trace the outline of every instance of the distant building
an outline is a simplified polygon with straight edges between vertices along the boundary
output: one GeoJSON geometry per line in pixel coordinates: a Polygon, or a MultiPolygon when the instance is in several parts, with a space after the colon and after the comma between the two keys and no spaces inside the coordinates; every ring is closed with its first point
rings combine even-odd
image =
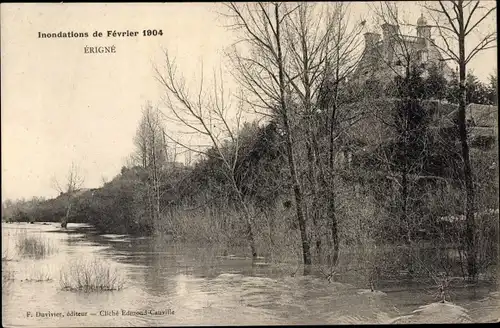
{"type": "Polygon", "coordinates": [[[398,25],[393,25],[386,23],[381,26],[383,32],[382,39],[380,34],[370,32],[364,34],[365,42],[365,48],[357,68],[354,73],[353,78],[358,81],[363,82],[371,78],[379,80],[386,78],[391,81],[397,74],[404,75],[404,70],[407,65],[408,60],[413,64],[421,66],[424,70],[424,77],[429,68],[433,65],[441,71],[447,80],[451,79],[453,71],[447,64],[438,48],[433,45],[433,40],[431,37],[431,25],[430,27],[422,14],[417,21],[416,32],[416,36],[406,35],[402,34],[398,25]]]}
{"type": "MultiPolygon", "coordinates": [[[[337,162],[342,167],[350,166],[360,156],[370,156],[381,144],[394,142],[398,133],[390,123],[398,100],[387,98],[379,98],[360,101],[342,106],[340,111],[348,113],[353,117],[353,121],[344,121],[349,129],[349,134],[343,142],[343,147],[337,151],[337,162]]],[[[469,104],[466,108],[466,114],[468,137],[471,152],[482,151],[488,153],[496,153],[498,144],[498,106],[474,104],[469,104]]],[[[458,105],[436,100],[427,100],[422,102],[422,106],[430,115],[429,132],[443,140],[449,136],[451,141],[456,141],[458,137],[457,121],[458,117],[458,105]]],[[[456,147],[460,149],[457,144],[450,144],[449,147],[456,147]]]]}

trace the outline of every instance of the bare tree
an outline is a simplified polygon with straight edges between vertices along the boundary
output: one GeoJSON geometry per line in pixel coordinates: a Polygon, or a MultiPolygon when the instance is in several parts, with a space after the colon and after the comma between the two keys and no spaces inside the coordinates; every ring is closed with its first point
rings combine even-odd
{"type": "Polygon", "coordinates": [[[136,134],[134,137],[134,144],[136,148],[134,153],[131,155],[131,159],[137,164],[141,165],[145,169],[148,165],[148,135],[147,130],[146,117],[149,113],[147,109],[143,109],[143,115],[139,124],[137,128],[136,134]]]}
{"type": "Polygon", "coordinates": [[[247,51],[235,48],[231,57],[238,73],[236,77],[240,84],[247,92],[248,102],[252,107],[261,112],[269,112],[282,126],[285,142],[286,153],[292,187],[295,200],[295,209],[300,232],[305,273],[310,269],[311,259],[310,245],[306,229],[308,219],[305,205],[304,192],[299,177],[297,166],[296,144],[297,138],[293,124],[298,114],[293,105],[292,87],[290,81],[294,78],[290,70],[288,59],[290,48],[287,42],[285,20],[301,6],[298,4],[272,3],[225,3],[228,12],[227,17],[233,22],[227,27],[236,29],[242,33],[240,41],[244,42],[251,48],[247,51]]]}
{"type": "Polygon", "coordinates": [[[66,205],[66,212],[65,216],[61,220],[61,227],[66,228],[69,219],[73,201],[76,192],[82,187],[84,182],[84,178],[78,166],[74,163],[72,163],[70,168],[67,173],[65,181],[61,183],[54,176],[52,180],[53,188],[65,199],[66,205]]]}
{"type": "Polygon", "coordinates": [[[480,52],[490,48],[496,47],[496,30],[491,31],[485,26],[486,20],[491,14],[495,12],[496,6],[492,5],[483,5],[490,2],[455,0],[457,1],[446,1],[430,2],[424,5],[430,16],[439,36],[440,43],[430,39],[432,43],[447,55],[448,59],[457,63],[459,70],[459,79],[458,120],[457,125],[459,133],[463,163],[463,177],[465,184],[465,213],[466,221],[465,242],[467,255],[468,273],[470,279],[475,279],[477,275],[477,256],[475,236],[476,232],[475,214],[476,210],[473,170],[471,165],[466,116],[467,97],[466,84],[467,65],[480,52]],[[477,43],[471,45],[474,33],[474,37],[480,36],[477,43]]]}
{"type": "Polygon", "coordinates": [[[165,137],[165,128],[161,119],[159,109],[155,108],[149,102],[143,107],[141,120],[134,138],[134,142],[136,149],[132,156],[136,164],[144,168],[148,174],[146,183],[147,191],[148,212],[152,221],[159,219],[161,210],[160,203],[162,194],[161,191],[162,182],[169,155],[169,151],[165,137]]]}
{"type": "Polygon", "coordinates": [[[237,106],[233,107],[224,86],[221,69],[218,76],[214,71],[214,78],[210,85],[212,90],[208,91],[204,79],[203,64],[201,68],[199,89],[196,94],[190,94],[183,77],[178,75],[176,63],[165,49],[165,60],[163,68],[155,67],[156,79],[165,88],[164,99],[166,110],[164,114],[170,121],[175,122],[188,129],[190,133],[195,133],[209,142],[209,147],[197,148],[188,145],[188,143],[168,133],[163,134],[169,140],[190,152],[200,154],[210,158],[214,158],[220,161],[222,165],[222,171],[227,181],[234,192],[243,211],[244,220],[247,228],[248,240],[253,259],[257,258],[257,251],[255,240],[253,222],[254,215],[251,210],[246,196],[237,180],[237,165],[240,160],[240,153],[241,147],[239,135],[244,104],[240,101],[237,106]]]}
{"type": "Polygon", "coordinates": [[[337,220],[335,212],[335,192],[332,167],[324,161],[323,150],[319,141],[323,118],[328,113],[327,125],[331,133],[330,158],[334,156],[333,144],[339,129],[329,122],[337,121],[336,106],[340,105],[338,96],[339,86],[354,69],[358,57],[355,50],[359,44],[360,25],[348,27],[347,6],[341,4],[277,3],[255,4],[230,4],[225,5],[228,13],[224,15],[232,22],[227,27],[241,32],[241,38],[234,46],[230,56],[236,72],[235,76],[246,92],[246,100],[256,112],[272,118],[282,128],[292,188],[295,199],[296,216],[301,234],[304,264],[311,264],[308,224],[312,223],[312,233],[315,239],[316,253],[320,255],[324,223],[330,226],[331,236],[326,240],[333,243],[333,262],[337,263],[339,247],[337,220]],[[306,181],[302,181],[301,152],[305,147],[306,181]],[[331,204],[325,214],[321,206],[322,202],[331,204]],[[240,42],[246,43],[247,48],[238,47],[240,42]]]}
{"type": "MultiPolygon", "coordinates": [[[[346,86],[347,78],[352,75],[361,57],[357,50],[360,46],[360,36],[364,25],[363,21],[357,22],[350,28],[349,6],[344,3],[335,3],[332,8],[326,8],[326,42],[323,46],[325,55],[321,60],[324,61],[321,83],[317,90],[316,107],[315,112],[319,110],[327,114],[326,124],[328,133],[328,158],[327,171],[320,163],[319,168],[321,175],[322,194],[327,198],[322,200],[328,204],[327,213],[330,229],[330,239],[333,244],[333,250],[330,262],[334,265],[338,263],[340,241],[339,236],[336,203],[336,192],[335,183],[336,169],[334,161],[336,154],[336,141],[349,125],[342,124],[346,118],[339,114],[339,107],[345,104],[346,99],[341,97],[341,89],[346,86]]],[[[317,138],[313,137],[313,143],[317,158],[321,158],[322,151],[318,145],[317,138]]],[[[351,122],[355,120],[357,115],[351,115],[346,119],[351,122]]],[[[318,130],[319,125],[313,128],[313,133],[318,130]]],[[[362,117],[362,113],[356,113],[362,117]]]]}

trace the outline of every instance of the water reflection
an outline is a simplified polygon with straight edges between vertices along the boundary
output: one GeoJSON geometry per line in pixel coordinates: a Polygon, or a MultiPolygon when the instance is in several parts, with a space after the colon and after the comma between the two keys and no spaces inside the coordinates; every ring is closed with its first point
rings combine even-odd
{"type": "Polygon", "coordinates": [[[67,232],[50,225],[10,225],[2,226],[2,251],[7,246],[14,251],[16,229],[25,229],[30,233],[41,232],[57,246],[57,253],[40,260],[20,258],[6,263],[9,271],[13,273],[13,280],[2,292],[3,324],[7,326],[130,326],[240,324],[332,324],[410,322],[455,322],[476,321],[491,322],[499,318],[500,296],[496,288],[456,289],[452,306],[429,305],[436,301],[426,289],[415,286],[390,283],[380,284],[382,291],[373,292],[360,285],[346,281],[336,281],[329,283],[323,278],[312,276],[292,276],[294,269],[283,269],[268,265],[252,265],[252,260],[244,257],[245,250],[232,250],[233,254],[222,256],[223,250],[168,243],[159,244],[150,238],[135,238],[128,236],[100,236],[89,228],[82,233],[78,226],[70,225],[67,232]],[[126,281],[124,290],[102,293],[86,293],[62,291],[58,282],[60,271],[71,259],[100,258],[114,263],[125,277],[126,281]],[[38,312],[61,312],[66,315],[62,318],[27,316],[27,310],[32,314],[38,312]],[[88,312],[87,316],[67,316],[67,311],[88,312]],[[48,274],[51,279],[35,282],[33,277],[43,277],[48,274]]]}

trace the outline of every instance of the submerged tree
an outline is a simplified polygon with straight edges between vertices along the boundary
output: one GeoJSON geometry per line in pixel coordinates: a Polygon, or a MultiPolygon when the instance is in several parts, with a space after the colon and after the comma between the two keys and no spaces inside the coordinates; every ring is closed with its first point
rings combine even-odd
{"type": "Polygon", "coordinates": [[[65,216],[61,220],[61,227],[66,228],[71,212],[71,210],[75,196],[75,192],[79,190],[83,186],[84,178],[81,173],[79,167],[74,163],[72,163],[70,168],[68,171],[65,181],[61,183],[54,177],[52,180],[53,187],[58,193],[59,191],[60,196],[65,198],[66,208],[66,212],[65,216]]]}
{"type": "MultiPolygon", "coordinates": [[[[327,255],[327,261],[334,266],[338,263],[340,243],[339,230],[338,199],[336,181],[339,175],[338,168],[335,164],[335,159],[340,150],[337,142],[341,135],[345,134],[349,125],[345,121],[355,121],[363,113],[349,113],[348,117],[341,111],[341,107],[349,101],[346,90],[348,77],[352,74],[360,58],[358,49],[361,43],[360,36],[363,29],[363,23],[355,23],[351,27],[352,22],[349,18],[349,5],[341,3],[336,3],[325,8],[306,8],[298,11],[300,29],[295,28],[301,45],[301,50],[295,50],[295,37],[290,43],[293,49],[292,53],[298,55],[295,61],[301,63],[299,73],[299,83],[291,81],[303,104],[307,124],[306,129],[309,139],[307,152],[309,156],[310,165],[311,185],[319,185],[313,192],[316,201],[312,203],[312,211],[313,221],[319,221],[313,225],[317,234],[316,248],[321,261],[321,247],[322,225],[327,226],[329,231],[327,241],[329,251],[327,255]],[[314,20],[314,14],[319,11],[321,16],[314,20]],[[321,142],[325,134],[327,142],[321,142]],[[326,210],[321,205],[326,205],[326,210]]],[[[291,26],[296,25],[291,19],[291,26]]]]}
{"type": "Polygon", "coordinates": [[[190,93],[183,77],[176,72],[178,68],[174,59],[170,57],[169,52],[164,50],[165,59],[163,67],[155,67],[156,79],[165,88],[164,101],[166,108],[164,115],[184,128],[190,133],[196,133],[210,143],[206,149],[192,147],[178,137],[165,133],[166,138],[181,147],[211,159],[215,159],[220,163],[221,173],[234,194],[242,211],[247,230],[248,241],[253,259],[257,257],[254,229],[254,216],[248,199],[244,192],[243,187],[238,180],[238,163],[240,163],[241,149],[242,145],[240,135],[242,126],[243,104],[240,100],[236,106],[232,106],[232,97],[228,96],[222,77],[222,71],[219,72],[219,77],[214,71],[214,78],[210,86],[205,85],[203,66],[200,74],[200,85],[196,94],[190,93]]]}
{"type": "Polygon", "coordinates": [[[232,21],[230,26],[242,32],[241,40],[251,47],[248,51],[243,52],[236,49],[233,54],[233,62],[238,73],[236,77],[241,86],[246,90],[248,95],[247,102],[258,111],[270,112],[283,130],[287,160],[292,188],[295,200],[295,209],[301,238],[303,262],[307,271],[312,262],[311,257],[310,244],[306,229],[308,220],[305,208],[304,190],[299,178],[296,149],[297,135],[293,128],[295,118],[297,113],[294,109],[290,82],[292,75],[287,64],[287,47],[285,21],[292,13],[300,7],[296,5],[290,6],[284,3],[229,3],[225,5],[228,11],[227,15],[232,21]]]}
{"type": "Polygon", "coordinates": [[[327,238],[332,263],[337,263],[339,249],[338,222],[335,206],[334,172],[325,153],[329,151],[332,159],[334,155],[334,140],[340,133],[337,124],[336,109],[339,105],[340,86],[354,68],[356,60],[356,48],[360,28],[351,29],[348,25],[346,5],[296,3],[274,3],[245,4],[229,3],[225,15],[230,21],[227,27],[241,32],[239,41],[234,46],[230,55],[235,71],[235,77],[245,91],[245,100],[257,113],[271,118],[282,132],[291,189],[295,202],[295,214],[300,234],[303,260],[306,274],[312,261],[311,244],[312,239],[317,252],[321,256],[321,240],[327,238]],[[331,145],[324,150],[321,141],[326,129],[331,135],[331,145]],[[326,226],[331,230],[327,234],[326,226]],[[240,47],[241,42],[246,46],[240,47]]]}
{"type": "Polygon", "coordinates": [[[467,94],[467,65],[480,52],[490,48],[496,47],[496,30],[489,31],[485,26],[486,20],[495,10],[496,6],[484,6],[488,2],[456,0],[457,1],[439,1],[435,3],[431,2],[423,6],[427,9],[439,35],[439,44],[430,38],[430,41],[458,65],[459,83],[458,114],[457,128],[459,132],[462,158],[463,162],[463,177],[465,188],[465,208],[466,226],[464,240],[467,255],[468,273],[470,279],[475,279],[477,275],[477,254],[475,237],[476,233],[476,225],[475,221],[476,205],[473,169],[471,164],[466,115],[466,108],[468,103],[467,94]],[[472,44],[471,33],[484,30],[477,43],[472,44]]]}

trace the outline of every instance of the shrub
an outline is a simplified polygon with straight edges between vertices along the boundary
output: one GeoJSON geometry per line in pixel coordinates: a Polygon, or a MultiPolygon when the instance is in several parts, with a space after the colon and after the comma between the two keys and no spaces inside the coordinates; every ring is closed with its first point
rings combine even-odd
{"type": "Polygon", "coordinates": [[[26,230],[22,230],[16,233],[16,248],[19,254],[26,257],[43,258],[49,256],[55,252],[55,248],[48,238],[42,237],[41,233],[35,234],[29,234],[26,230]]]}
{"type": "Polygon", "coordinates": [[[91,260],[72,261],[69,265],[60,272],[60,285],[63,290],[90,292],[105,291],[119,290],[123,288],[123,280],[116,270],[112,268],[110,264],[105,262],[102,260],[95,258],[91,260]]]}

